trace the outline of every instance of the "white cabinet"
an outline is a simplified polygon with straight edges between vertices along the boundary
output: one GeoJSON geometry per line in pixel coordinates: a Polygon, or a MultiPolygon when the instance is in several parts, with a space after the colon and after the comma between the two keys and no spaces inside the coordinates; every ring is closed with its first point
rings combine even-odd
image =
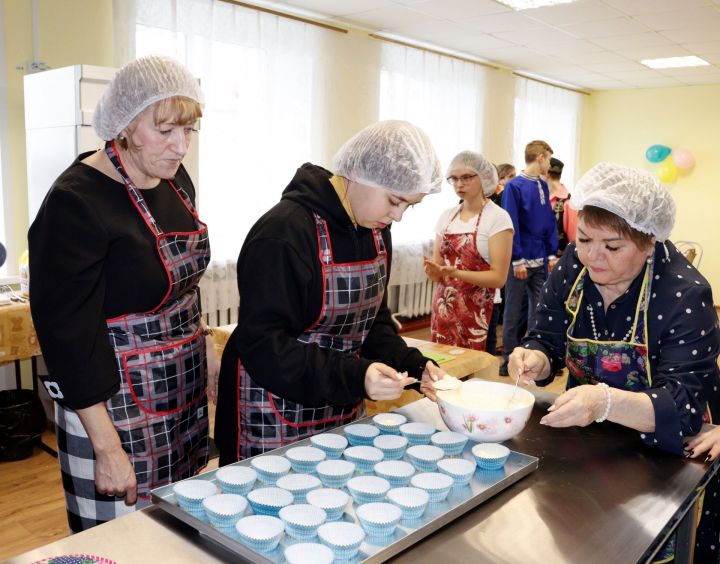
{"type": "MultiPolygon", "coordinates": [[[[87,65],[75,65],[26,75],[24,81],[29,221],[33,221],[44,198],[54,181],[73,161],[79,153],[104,147],[103,142],[96,136],[91,125],[93,111],[105,88],[118,69],[87,65]]],[[[190,150],[183,162],[197,187],[198,153],[198,140],[190,145],[190,150]]]]}

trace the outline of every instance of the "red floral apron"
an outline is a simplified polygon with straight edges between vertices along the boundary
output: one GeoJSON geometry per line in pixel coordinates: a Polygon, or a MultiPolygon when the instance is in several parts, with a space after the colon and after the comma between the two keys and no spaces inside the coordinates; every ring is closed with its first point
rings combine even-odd
{"type": "MultiPolygon", "coordinates": [[[[317,321],[297,338],[301,343],[315,343],[322,348],[330,348],[356,355],[368,334],[382,302],[387,279],[387,254],[380,230],[373,230],[377,254],[376,258],[366,261],[346,263],[335,263],[327,223],[319,215],[314,214],[318,240],[318,249],[324,283],[323,305],[317,321]]],[[[279,397],[255,382],[238,359],[237,378],[238,430],[237,459],[243,459],[317,434],[364,416],[364,400],[354,405],[335,405],[307,406],[279,397]]]]}
{"type": "Polygon", "coordinates": [[[169,289],[162,301],[151,311],[127,314],[107,320],[110,341],[116,355],[121,384],[121,390],[106,402],[109,414],[133,465],[137,477],[139,498],[149,498],[150,489],[192,476],[207,464],[209,450],[206,384],[207,377],[205,339],[200,322],[201,318],[198,283],[210,259],[210,251],[207,226],[200,221],[189,198],[182,188],[171,185],[196,222],[197,231],[164,233],[151,214],[140,192],[128,177],[120,161],[113,142],[106,145],[106,152],[122,177],[129,196],[156,239],[158,252],[168,275],[169,289]]]}
{"type": "MultiPolygon", "coordinates": [[[[451,277],[444,277],[439,282],[435,290],[431,320],[431,340],[434,342],[485,351],[488,328],[492,313],[495,289],[477,286],[451,277]]],[[[480,254],[477,249],[477,232],[483,209],[478,214],[474,231],[470,233],[447,234],[450,225],[459,214],[459,210],[453,216],[445,229],[440,246],[440,254],[446,264],[454,266],[460,270],[473,271],[486,271],[490,269],[490,265],[480,254]]]]}

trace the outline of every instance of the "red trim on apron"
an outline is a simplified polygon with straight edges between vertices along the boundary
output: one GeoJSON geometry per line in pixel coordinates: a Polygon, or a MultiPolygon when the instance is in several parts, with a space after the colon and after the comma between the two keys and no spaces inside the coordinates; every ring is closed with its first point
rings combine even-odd
{"type": "Polygon", "coordinates": [[[107,320],[109,338],[117,359],[121,386],[119,391],[106,402],[109,414],[138,476],[138,497],[148,498],[150,489],[194,475],[207,463],[209,447],[207,410],[205,340],[200,323],[200,307],[197,285],[209,261],[210,252],[206,226],[199,218],[186,193],[172,182],[171,186],[198,226],[196,231],[164,233],[153,217],[141,194],[123,168],[113,142],[108,142],[105,151],[123,180],[129,198],[156,239],[156,249],[168,279],[168,289],[160,303],[149,311],[129,313],[107,320]]]}
{"type": "MultiPolygon", "coordinates": [[[[327,222],[314,213],[318,243],[318,256],[322,266],[323,296],[321,310],[315,322],[297,337],[299,341],[353,354],[357,354],[369,331],[375,316],[381,305],[387,279],[387,253],[379,230],[373,230],[375,247],[378,254],[374,259],[347,263],[335,263],[327,222]],[[337,290],[340,280],[344,281],[343,301],[339,303],[337,290]],[[350,315],[356,320],[349,329],[346,320],[350,315]],[[344,328],[342,335],[337,331],[340,326],[344,328]]],[[[356,405],[342,406],[325,405],[308,406],[289,401],[272,393],[253,380],[238,358],[237,373],[237,423],[238,429],[236,457],[240,459],[305,438],[356,418],[364,414],[364,402],[362,398],[356,405]]]]}

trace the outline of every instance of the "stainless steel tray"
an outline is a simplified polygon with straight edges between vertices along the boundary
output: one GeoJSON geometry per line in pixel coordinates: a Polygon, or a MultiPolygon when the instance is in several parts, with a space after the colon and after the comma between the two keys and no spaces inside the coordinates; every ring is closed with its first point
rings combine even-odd
{"type": "MultiPolygon", "coordinates": [[[[423,516],[412,523],[401,521],[393,536],[381,539],[366,536],[358,554],[351,562],[374,563],[383,562],[457,518],[537,469],[539,460],[535,457],[512,451],[503,469],[492,472],[477,470],[468,486],[453,488],[444,502],[429,504],[423,516]]],[[[286,535],[274,551],[263,553],[254,551],[242,544],[234,532],[221,531],[211,526],[204,516],[200,517],[187,512],[178,505],[173,492],[174,483],[152,490],[152,501],[162,509],[176,517],[247,561],[267,563],[284,563],[283,549],[297,542],[320,542],[316,541],[296,541],[286,535]]],[[[355,514],[355,503],[352,496],[342,519],[359,524],[355,514]]],[[[288,448],[311,444],[308,439],[274,450],[272,454],[282,455],[288,448]]],[[[476,443],[468,441],[462,456],[473,461],[471,449],[476,443]]],[[[215,469],[192,478],[214,481],[215,469]]],[[[234,465],[249,465],[251,459],[246,459],[234,465]]],[[[355,422],[372,423],[371,417],[355,422]]],[[[344,434],[341,427],[329,432],[344,434]]],[[[255,487],[263,486],[259,480],[255,487]]],[[[252,509],[248,508],[247,514],[252,514],[252,509]]]]}

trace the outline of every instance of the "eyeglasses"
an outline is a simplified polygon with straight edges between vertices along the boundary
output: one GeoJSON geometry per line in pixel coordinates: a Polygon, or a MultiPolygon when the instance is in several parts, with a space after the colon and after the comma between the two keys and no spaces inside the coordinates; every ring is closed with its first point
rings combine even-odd
{"type": "Polygon", "coordinates": [[[477,174],[473,174],[469,175],[464,175],[459,177],[451,176],[445,179],[450,185],[454,186],[460,183],[465,184],[469,183],[472,179],[478,176],[477,174]]]}

